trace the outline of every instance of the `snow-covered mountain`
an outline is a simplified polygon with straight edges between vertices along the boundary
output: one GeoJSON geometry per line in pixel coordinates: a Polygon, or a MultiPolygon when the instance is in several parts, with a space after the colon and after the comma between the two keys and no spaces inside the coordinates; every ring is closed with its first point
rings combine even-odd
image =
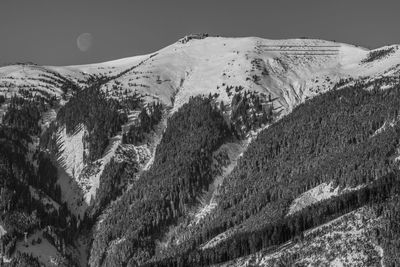
{"type": "MultiPolygon", "coordinates": [[[[94,205],[100,185],[100,178],[107,164],[111,161],[123,162],[132,161],[137,163],[137,177],[151,167],[157,147],[167,126],[168,119],[193,97],[200,95],[214,97],[215,102],[231,105],[235,96],[250,92],[270,103],[276,115],[275,121],[290,113],[299,104],[326,92],[362,82],[365,86],[376,85],[373,81],[382,80],[381,89],[388,89],[398,84],[400,75],[400,45],[393,45],[371,50],[356,46],[330,41],[306,39],[271,40],[252,37],[248,38],[235,38],[213,37],[206,35],[189,35],[171,45],[149,55],[137,56],[108,62],[86,65],[58,67],[29,64],[8,65],[0,68],[0,96],[4,97],[3,103],[0,102],[0,120],[7,111],[14,96],[30,99],[35,96],[40,96],[53,104],[42,115],[40,126],[44,133],[53,121],[57,124],[54,133],[58,152],[52,156],[58,170],[58,183],[61,189],[61,200],[66,202],[70,212],[82,220],[90,206],[94,205]],[[113,133],[103,154],[94,160],[87,160],[88,152],[87,138],[91,134],[86,125],[80,123],[72,132],[67,130],[66,125],[57,121],[57,113],[76,93],[89,87],[94,80],[100,81],[100,90],[110,99],[121,101],[129,97],[139,96],[147,106],[153,103],[161,103],[165,108],[161,121],[145,142],[139,145],[127,144],[123,142],[123,137],[138,120],[139,111],[134,109],[127,110],[127,118],[120,131],[113,133]]],[[[266,128],[271,124],[263,124],[247,132],[243,140],[225,143],[225,148],[229,153],[229,164],[223,167],[223,171],[216,180],[214,187],[219,187],[226,176],[234,169],[236,162],[261,130],[266,128]]],[[[308,194],[304,193],[292,206],[292,212],[301,210],[302,207],[339,194],[337,190],[330,192],[331,184],[326,183],[323,196],[315,195],[311,189],[308,194]]],[[[217,205],[214,190],[210,201],[204,202],[191,212],[195,219],[191,224],[196,224],[208,216],[217,205]]],[[[1,236],[8,231],[2,227],[0,221],[1,236]]],[[[100,218],[109,216],[104,209],[100,218]]],[[[227,116],[232,116],[232,110],[228,108],[227,116]]],[[[97,227],[101,226],[101,218],[97,227]]]]}
{"type": "MultiPolygon", "coordinates": [[[[158,101],[172,108],[173,113],[193,96],[200,95],[218,94],[218,100],[228,103],[232,101],[233,96],[239,92],[236,87],[270,96],[274,99],[274,109],[282,111],[283,115],[289,113],[298,104],[314,96],[332,89],[340,80],[364,78],[373,79],[383,76],[394,76],[400,72],[400,51],[398,45],[388,46],[371,51],[367,49],[351,45],[323,40],[305,39],[272,40],[257,38],[237,38],[207,37],[203,35],[190,35],[169,46],[149,55],[131,57],[103,63],[86,65],[59,67],[24,64],[0,67],[0,94],[8,98],[15,95],[22,95],[24,87],[31,93],[59,97],[61,105],[66,100],[73,86],[80,87],[91,76],[106,77],[107,81],[102,87],[109,97],[118,98],[136,93],[140,94],[149,102],[158,101]],[[374,52],[379,55],[374,58],[374,52]]],[[[83,144],[78,144],[83,138],[83,129],[76,133],[76,137],[67,137],[60,131],[60,143],[67,148],[61,158],[65,165],[65,170],[71,176],[78,177],[83,169],[83,144]]],[[[98,177],[92,183],[91,195],[93,195],[98,184],[98,177]]],[[[8,106],[3,104],[2,112],[8,106]]],[[[90,195],[85,199],[90,202],[90,195]]]]}
{"type": "Polygon", "coordinates": [[[278,98],[279,107],[283,107],[286,113],[300,102],[306,99],[331,88],[339,79],[395,75],[398,71],[400,53],[398,45],[382,47],[371,51],[357,46],[323,40],[305,39],[272,40],[257,38],[244,38],[200,37],[193,35],[182,39],[175,43],[152,54],[127,58],[103,63],[86,65],[59,67],[24,64],[7,66],[0,68],[0,85],[2,95],[11,96],[23,87],[34,86],[38,92],[42,91],[58,97],[62,95],[60,88],[64,80],[79,85],[92,75],[101,75],[110,79],[102,88],[109,92],[110,96],[117,97],[120,92],[113,90],[113,85],[118,85],[118,89],[130,93],[137,92],[147,96],[149,101],[158,100],[177,109],[192,96],[200,94],[218,93],[221,100],[228,102],[232,98],[227,91],[228,86],[242,86],[249,90],[272,95],[278,98]],[[175,103],[171,103],[171,98],[175,98],[175,103]]]}

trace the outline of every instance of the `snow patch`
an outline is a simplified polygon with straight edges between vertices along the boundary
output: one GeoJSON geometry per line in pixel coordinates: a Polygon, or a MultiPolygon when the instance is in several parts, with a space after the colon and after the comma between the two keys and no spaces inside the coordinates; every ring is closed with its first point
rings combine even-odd
{"type": "Polygon", "coordinates": [[[366,186],[365,184],[359,185],[355,187],[351,188],[346,187],[340,190],[339,186],[334,189],[332,181],[328,184],[325,182],[303,193],[293,201],[289,208],[287,216],[291,215],[311,205],[319,202],[339,195],[345,193],[358,190],[366,186]]]}
{"type": "Polygon", "coordinates": [[[332,183],[333,182],[329,183],[323,183],[307,191],[302,194],[297,198],[294,200],[289,209],[288,215],[294,214],[294,213],[299,211],[306,207],[323,200],[328,199],[339,194],[339,187],[333,188],[332,183]]]}
{"type": "Polygon", "coordinates": [[[216,236],[204,244],[200,246],[200,249],[204,250],[207,249],[212,248],[219,244],[220,243],[225,240],[233,234],[235,230],[232,228],[216,236]]]}
{"type": "Polygon", "coordinates": [[[57,184],[60,186],[62,194],[61,197],[62,201],[67,203],[70,211],[79,219],[83,219],[84,214],[88,206],[88,205],[84,200],[84,198],[82,190],[76,181],[66,172],[64,168],[63,168],[57,164],[57,168],[58,176],[57,184]]]}
{"type": "Polygon", "coordinates": [[[106,149],[103,157],[97,160],[92,164],[95,166],[99,166],[96,171],[94,175],[90,175],[84,177],[80,177],[80,181],[82,181],[86,184],[83,186],[85,194],[85,199],[86,203],[90,204],[91,198],[95,198],[96,194],[96,190],[100,187],[100,177],[105,167],[111,160],[114,156],[116,152],[122,141],[122,135],[121,133],[111,138],[110,143],[106,149]]]}
{"type": "Polygon", "coordinates": [[[390,121],[385,121],[383,125],[372,134],[372,138],[373,137],[383,132],[389,128],[389,127],[392,128],[395,126],[398,121],[398,119],[394,119],[390,121]]]}
{"type": "Polygon", "coordinates": [[[344,265],[342,261],[338,258],[334,259],[334,260],[330,262],[330,266],[335,267],[343,267],[344,265]]]}
{"type": "Polygon", "coordinates": [[[64,126],[58,132],[58,136],[57,143],[59,147],[60,153],[58,160],[59,165],[63,168],[68,176],[74,179],[83,193],[85,202],[89,205],[92,198],[96,196],[96,191],[99,186],[100,178],[106,164],[110,162],[122,140],[122,134],[118,134],[111,139],[109,144],[105,151],[103,157],[91,163],[87,164],[84,163],[84,159],[88,154],[88,150],[85,146],[84,139],[87,134],[86,128],[83,124],[79,124],[72,135],[68,135],[64,126]]]}
{"type": "Polygon", "coordinates": [[[49,109],[49,110],[43,113],[40,123],[42,129],[43,129],[47,128],[50,124],[50,123],[56,119],[57,113],[55,110],[56,109],[49,109]]]}
{"type": "Polygon", "coordinates": [[[0,223],[0,238],[7,233],[7,232],[0,223]]]}
{"type": "Polygon", "coordinates": [[[194,218],[189,227],[197,224],[208,215],[217,207],[217,203],[215,199],[216,198],[212,198],[209,203],[200,207],[194,216],[194,218]]]}
{"type": "Polygon", "coordinates": [[[222,145],[218,150],[213,153],[214,157],[213,164],[217,167],[214,167],[215,169],[220,168],[220,174],[216,175],[210,187],[211,194],[211,199],[207,202],[202,201],[202,203],[195,213],[194,212],[193,218],[189,225],[189,227],[197,224],[212,212],[218,205],[217,200],[219,193],[219,189],[222,184],[224,180],[233,170],[236,165],[238,160],[243,154],[252,138],[254,138],[257,134],[260,131],[251,133],[248,138],[242,142],[232,143],[227,143],[222,145]],[[215,157],[219,154],[224,154],[227,156],[228,160],[227,164],[223,164],[220,167],[220,163],[216,162],[215,157]]]}
{"type": "Polygon", "coordinates": [[[83,138],[87,132],[86,128],[83,124],[79,124],[72,135],[68,135],[66,131],[66,127],[62,127],[58,132],[57,144],[61,153],[58,159],[58,162],[72,178],[77,179],[81,173],[84,167],[84,158],[87,151],[84,146],[83,138]]]}
{"type": "Polygon", "coordinates": [[[52,199],[42,192],[38,190],[31,186],[29,186],[29,189],[32,197],[37,200],[41,201],[46,209],[51,211],[52,210],[59,210],[60,205],[52,199]]]}
{"type": "Polygon", "coordinates": [[[38,231],[27,238],[27,243],[23,240],[17,242],[15,251],[18,251],[22,253],[26,253],[38,258],[38,259],[43,266],[59,266],[59,260],[62,256],[57,250],[47,239],[43,237],[43,231],[38,231]],[[33,240],[37,241],[40,237],[41,241],[40,244],[36,243],[33,246],[32,242],[33,240]]]}
{"type": "Polygon", "coordinates": [[[381,259],[380,261],[380,265],[381,267],[385,267],[384,260],[384,249],[379,245],[375,243],[374,244],[375,250],[376,250],[378,254],[381,259]]]}

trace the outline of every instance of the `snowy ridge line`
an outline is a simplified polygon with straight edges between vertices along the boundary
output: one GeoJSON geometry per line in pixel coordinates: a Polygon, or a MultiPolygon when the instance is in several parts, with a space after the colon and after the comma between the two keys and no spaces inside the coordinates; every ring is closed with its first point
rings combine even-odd
{"type": "Polygon", "coordinates": [[[342,46],[338,45],[290,45],[279,44],[275,45],[260,45],[260,47],[282,47],[280,48],[285,47],[318,47],[316,48],[323,47],[329,47],[338,48],[342,46]]]}
{"type": "Polygon", "coordinates": [[[288,52],[286,51],[293,52],[301,51],[308,52],[326,52],[324,51],[333,52],[338,52],[341,50],[337,49],[280,49],[276,48],[278,49],[264,49],[264,51],[277,51],[288,52]]]}
{"type": "Polygon", "coordinates": [[[114,77],[108,81],[108,82],[115,79],[119,78],[124,75],[127,74],[127,73],[132,71],[142,65],[147,61],[151,59],[153,57],[157,55],[157,53],[153,53],[155,54],[152,54],[147,58],[141,61],[137,64],[125,70],[118,74],[114,77]]]}
{"type": "Polygon", "coordinates": [[[294,55],[311,56],[325,55],[328,56],[336,56],[339,54],[331,53],[293,53],[281,52],[282,55],[294,55]]]}

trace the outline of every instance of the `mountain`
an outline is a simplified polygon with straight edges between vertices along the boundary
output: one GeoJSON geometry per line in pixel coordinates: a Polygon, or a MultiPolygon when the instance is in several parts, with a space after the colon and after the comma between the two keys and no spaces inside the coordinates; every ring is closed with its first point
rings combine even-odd
{"type": "Polygon", "coordinates": [[[202,266],[207,265],[245,266],[330,265],[369,266],[399,264],[397,237],[400,233],[397,225],[399,196],[399,113],[400,52],[398,44],[373,50],[331,41],[308,39],[271,40],[258,38],[226,38],[194,33],[155,53],[96,64],[59,67],[23,63],[0,67],[0,175],[1,181],[0,251],[3,263],[12,266],[54,266],[202,266]]]}

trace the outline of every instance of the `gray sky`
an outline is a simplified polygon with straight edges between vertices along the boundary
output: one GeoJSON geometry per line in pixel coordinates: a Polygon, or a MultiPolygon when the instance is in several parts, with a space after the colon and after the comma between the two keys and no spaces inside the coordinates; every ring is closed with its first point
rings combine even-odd
{"type": "Polygon", "coordinates": [[[0,0],[0,64],[31,61],[39,64],[52,65],[67,65],[99,62],[153,52],[174,42],[188,33],[204,32],[228,37],[243,36],[255,36],[274,39],[300,37],[304,36],[344,42],[374,48],[389,44],[400,43],[400,0],[294,0],[290,1],[282,0],[195,0],[55,0],[0,0]],[[92,45],[85,53],[79,50],[76,43],[77,36],[86,32],[91,33],[93,37],[92,45]]]}

